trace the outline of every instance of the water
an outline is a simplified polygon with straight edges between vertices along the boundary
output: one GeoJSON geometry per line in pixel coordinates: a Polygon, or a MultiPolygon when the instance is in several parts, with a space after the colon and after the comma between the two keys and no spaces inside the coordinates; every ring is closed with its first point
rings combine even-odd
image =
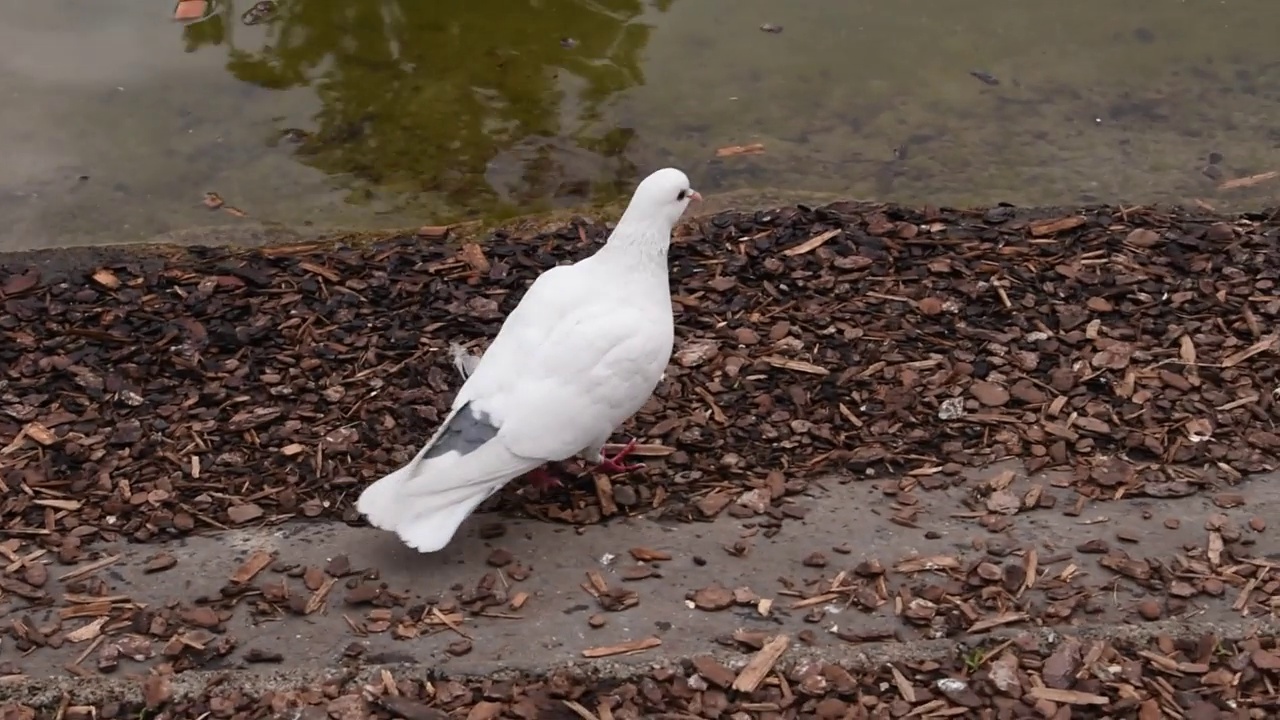
{"type": "Polygon", "coordinates": [[[293,226],[393,227],[514,214],[616,199],[646,172],[669,163],[685,168],[703,194],[764,189],[935,204],[1126,202],[1197,202],[1228,210],[1275,204],[1280,179],[1223,191],[1221,181],[1280,169],[1280,60],[1274,49],[1280,6],[1270,0],[1080,0],[1058,3],[1017,0],[583,0],[280,0],[274,17],[250,26],[241,21],[250,2],[221,0],[210,19],[186,27],[171,20],[169,0],[0,0],[0,249],[131,241],[193,226],[277,223],[293,226]],[[761,154],[716,157],[718,147],[762,143],[761,154]],[[245,216],[202,204],[211,191],[245,216]]]}

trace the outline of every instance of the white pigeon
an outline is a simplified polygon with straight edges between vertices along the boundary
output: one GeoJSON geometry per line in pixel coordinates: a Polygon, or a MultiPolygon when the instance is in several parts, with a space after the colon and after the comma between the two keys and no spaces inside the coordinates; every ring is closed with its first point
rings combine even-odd
{"type": "MultiPolygon", "coordinates": [[[[481,356],[470,353],[463,345],[455,342],[450,342],[450,356],[455,368],[464,381],[474,372],[480,361],[481,356]]],[[[665,381],[665,371],[660,377],[659,382],[665,381]]]]}
{"type": "Polygon", "coordinates": [[[357,508],[373,526],[396,533],[407,545],[424,553],[443,549],[477,506],[512,479],[579,454],[611,473],[643,467],[619,462],[635,445],[634,439],[611,459],[601,453],[614,430],[642,407],[662,377],[673,350],[674,333],[667,260],[671,232],[691,200],[701,199],[683,172],[667,167],[643,179],[605,245],[591,257],[546,271],[535,280],[477,363],[458,348],[451,350],[454,364],[466,379],[441,427],[407,465],[369,485],[357,500],[357,508]]]}

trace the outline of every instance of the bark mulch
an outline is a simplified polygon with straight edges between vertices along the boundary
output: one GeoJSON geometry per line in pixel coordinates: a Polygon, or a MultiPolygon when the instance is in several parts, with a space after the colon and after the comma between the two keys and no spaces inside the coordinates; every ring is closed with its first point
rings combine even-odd
{"type": "Polygon", "coordinates": [[[175,698],[170,677],[155,674],[140,682],[137,701],[80,706],[67,697],[59,708],[37,709],[13,703],[0,706],[3,720],[33,720],[38,717],[84,720],[127,718],[298,718],[302,720],[360,720],[374,718],[495,720],[499,718],[589,720],[729,718],[735,720],[798,718],[841,720],[916,718],[1114,718],[1207,720],[1274,717],[1280,709],[1280,650],[1269,636],[1229,642],[1209,635],[1179,640],[1160,635],[1146,645],[1068,638],[1050,647],[1028,633],[1001,642],[963,648],[947,659],[891,662],[869,670],[820,661],[780,663],[794,641],[786,635],[775,635],[756,647],[740,667],[731,668],[710,655],[698,655],[677,666],[653,670],[625,682],[589,680],[566,673],[508,680],[400,679],[394,669],[383,670],[367,682],[339,678],[319,685],[254,694],[229,684],[215,683],[198,698],[175,698]]]}
{"type": "MultiPolygon", "coordinates": [[[[746,633],[726,641],[757,659],[739,674],[707,658],[630,683],[606,685],[560,676],[505,683],[409,682],[385,674],[373,688],[342,685],[256,697],[216,689],[203,701],[167,703],[170,673],[201,666],[237,648],[221,627],[241,600],[297,615],[315,613],[340,593],[347,605],[376,605],[358,629],[410,639],[522,601],[486,580],[429,609],[383,592],[336,558],[324,569],[254,552],[218,598],[145,609],[113,593],[100,541],[157,542],[200,531],[318,518],[360,522],[350,505],[360,488],[410,457],[435,427],[459,382],[447,348],[452,341],[483,346],[538,271],[595,250],[608,228],[583,221],[531,239],[503,236],[459,247],[407,236],[359,248],[209,249],[102,263],[83,271],[53,259],[0,272],[0,598],[58,611],[52,624],[10,612],[2,625],[20,654],[66,642],[87,644],[81,659],[107,673],[132,656],[164,656],[167,667],[146,679],[146,707],[65,705],[57,717],[137,717],[163,705],[168,717],[437,717],[956,717],[1262,717],[1273,710],[1279,662],[1273,639],[1179,643],[1165,637],[1145,649],[1089,643],[1042,649],[1026,638],[959,653],[952,663],[905,663],[871,672],[814,664],[771,672],[788,645],[813,642],[746,633]],[[61,598],[48,593],[51,571],[67,586],[61,598]],[[299,579],[308,592],[286,592],[283,576],[299,579]]],[[[544,495],[515,483],[489,506],[557,522],[588,524],[642,511],[684,522],[731,514],[766,536],[805,512],[794,497],[830,474],[888,478],[898,525],[918,529],[919,493],[965,483],[962,470],[1013,456],[1034,470],[1065,469],[1053,483],[1020,489],[1009,472],[973,486],[965,516],[998,535],[1017,512],[1056,507],[1071,516],[1091,500],[1205,495],[1224,510],[1246,502],[1235,483],[1278,462],[1275,403],[1280,221],[1268,213],[1226,218],[1179,210],[1098,207],[1065,211],[919,209],[850,203],[717,216],[682,228],[670,254],[679,338],[666,382],[626,431],[641,435],[648,471],[632,476],[590,476],[544,495]]],[[[832,602],[870,612],[886,606],[916,631],[952,637],[1008,626],[1067,622],[1102,586],[1080,586],[1072,559],[1021,548],[1010,558],[915,557],[875,559],[832,548],[848,562],[808,549],[802,564],[820,576],[780,592],[791,611],[816,613],[832,602]],[[1022,599],[1033,586],[1048,603],[1022,599]]],[[[1136,606],[1142,620],[1186,612],[1197,597],[1234,596],[1233,609],[1254,617],[1274,610],[1280,590],[1272,561],[1250,555],[1266,520],[1252,517],[1248,534],[1215,513],[1203,543],[1174,558],[1144,558],[1095,542],[1075,549],[1162,599],[1136,606]]],[[[688,602],[710,612],[762,602],[716,584],[692,591],[688,602]]],[[[626,610],[634,594],[594,588],[603,610],[626,610]]],[[[148,568],[161,574],[178,564],[173,549],[157,545],[148,568]]],[[[8,653],[0,675],[18,676],[22,659],[8,653]]],[[[853,644],[891,637],[842,637],[853,644]]],[[[6,706],[3,718],[31,715],[6,706]]]]}
{"type": "MultiPolygon", "coordinates": [[[[541,498],[507,491],[495,504],[549,520],[584,524],[651,508],[672,519],[705,520],[725,510],[785,519],[776,504],[822,474],[907,472],[926,488],[958,482],[959,470],[1006,457],[1027,457],[1029,469],[1070,468],[1077,498],[1184,496],[1275,467],[1280,446],[1275,403],[1280,221],[1262,213],[1227,219],[1191,212],[1104,207],[1046,213],[1002,207],[969,212],[848,203],[720,215],[683,228],[671,251],[672,285],[678,316],[678,347],[665,384],[626,430],[641,435],[650,470],[642,476],[591,479],[541,498]]],[[[0,519],[12,539],[32,541],[69,563],[97,539],[160,540],[195,531],[321,517],[359,522],[351,504],[361,487],[411,456],[433,429],[458,386],[447,343],[488,340],[537,272],[593,251],[608,232],[603,225],[578,223],[532,239],[503,237],[455,248],[409,236],[358,249],[280,248],[240,252],[199,247],[173,260],[114,262],[87,272],[59,272],[56,263],[0,270],[0,519]]]]}

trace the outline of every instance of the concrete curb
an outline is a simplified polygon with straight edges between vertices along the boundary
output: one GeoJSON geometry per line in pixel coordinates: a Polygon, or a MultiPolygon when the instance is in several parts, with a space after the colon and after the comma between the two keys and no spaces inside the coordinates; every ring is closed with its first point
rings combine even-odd
{"type": "MultiPolygon", "coordinates": [[[[1063,629],[1058,628],[1010,629],[978,635],[899,643],[835,644],[814,648],[793,645],[777,666],[783,670],[812,662],[836,663],[850,669],[874,670],[887,664],[946,659],[975,647],[986,647],[1030,633],[1043,648],[1052,648],[1068,637],[1086,641],[1107,640],[1121,646],[1145,645],[1160,635],[1178,639],[1213,634],[1221,641],[1235,641],[1257,636],[1280,635],[1280,619],[1271,617],[1218,623],[1201,623],[1179,619],[1140,624],[1112,624],[1063,629]]],[[[384,669],[398,679],[439,680],[443,674],[426,664],[388,664],[338,668],[303,668],[272,671],[240,670],[191,671],[175,676],[171,683],[173,702],[197,699],[212,686],[256,695],[279,689],[310,687],[337,680],[343,683],[375,684],[384,669]]],[[[38,710],[58,707],[67,698],[74,704],[96,705],[108,702],[141,702],[140,676],[123,674],[111,677],[91,678],[57,677],[13,679],[0,684],[0,702],[25,704],[38,710]]],[[[597,661],[571,662],[541,668],[509,666],[501,669],[477,665],[453,665],[447,676],[458,680],[481,679],[504,680],[566,672],[581,678],[607,682],[621,682],[660,668],[678,666],[689,658],[669,656],[649,662],[597,661]]],[[[750,655],[711,649],[708,653],[732,669],[743,667],[750,655]]]]}
{"type": "MultiPolygon", "coordinates": [[[[247,222],[190,227],[161,233],[142,240],[119,243],[84,244],[0,250],[0,265],[45,265],[70,270],[90,270],[104,263],[133,261],[188,253],[193,246],[214,247],[245,251],[292,245],[360,245],[415,235],[419,226],[362,228],[353,226],[301,227],[268,222],[247,222]]],[[[708,197],[700,208],[686,215],[679,225],[687,226],[705,222],[719,214],[793,208],[801,205],[820,208],[843,202],[865,210],[898,204],[851,198],[835,193],[804,192],[767,189],[730,191],[708,197]]],[[[530,236],[567,225],[573,218],[584,218],[593,222],[616,221],[625,207],[625,199],[616,202],[522,215],[498,220],[457,222],[446,244],[475,240],[501,230],[517,236],[530,236]]],[[[1251,212],[1267,213],[1280,210],[1269,207],[1253,209],[1211,212],[1176,204],[1154,203],[1139,207],[1155,209],[1183,209],[1232,222],[1251,212]]],[[[1030,205],[1011,208],[1026,217],[1049,217],[1080,213],[1085,206],[1078,205],[1030,205]]],[[[974,207],[967,210],[978,212],[986,208],[974,207]]]]}
{"type": "MultiPolygon", "coordinates": [[[[528,231],[565,225],[575,216],[597,221],[617,221],[629,200],[628,192],[625,197],[605,202],[594,202],[507,217],[497,217],[441,222],[424,215],[418,223],[410,225],[348,225],[340,223],[321,226],[287,224],[270,220],[249,219],[183,227],[156,233],[148,237],[120,243],[106,239],[69,245],[58,243],[0,249],[0,262],[34,262],[67,251],[106,250],[112,248],[125,248],[127,252],[144,252],[153,247],[183,248],[194,245],[248,248],[311,243],[332,244],[357,238],[376,239],[412,235],[422,226],[449,225],[455,228],[454,239],[472,239],[500,230],[528,231]]],[[[838,202],[864,202],[839,193],[763,187],[731,190],[705,195],[703,203],[686,214],[685,223],[702,221],[722,212],[742,210],[747,212],[803,205],[819,207],[838,202]]]]}

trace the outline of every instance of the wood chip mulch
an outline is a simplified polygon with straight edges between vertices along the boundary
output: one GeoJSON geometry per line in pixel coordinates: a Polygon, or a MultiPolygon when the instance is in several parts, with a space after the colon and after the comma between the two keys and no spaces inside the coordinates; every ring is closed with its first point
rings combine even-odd
{"type": "MultiPolygon", "coordinates": [[[[1275,467],[1280,446],[1275,403],[1280,222],[1262,213],[1227,219],[1189,212],[1104,207],[1045,213],[1002,207],[972,212],[845,203],[823,207],[723,214],[682,228],[670,254],[679,344],[665,383],[626,431],[640,435],[649,469],[643,476],[590,479],[539,499],[512,487],[493,503],[549,520],[584,524],[652,508],[673,520],[715,517],[745,491],[761,496],[761,512],[822,474],[911,472],[927,487],[947,484],[963,468],[1006,457],[1027,457],[1029,469],[1069,468],[1076,492],[1089,498],[1183,496],[1275,467]]],[[[320,517],[359,522],[351,504],[360,489],[413,454],[437,423],[459,384],[446,351],[449,341],[487,341],[538,271],[595,250],[608,228],[581,222],[533,239],[493,236],[487,244],[450,248],[408,237],[356,249],[278,248],[243,252],[198,248],[165,262],[143,259],[60,273],[56,264],[0,269],[0,514],[5,532],[56,552],[67,563],[98,539],[160,540],[196,531],[320,517]]]]}
{"type": "Polygon", "coordinates": [[[79,720],[154,717],[179,719],[212,718],[332,720],[403,718],[408,720],[578,718],[582,720],[692,720],[696,718],[859,720],[901,718],[1115,718],[1208,720],[1275,717],[1280,708],[1280,652],[1273,637],[1260,637],[1232,642],[1208,634],[1183,640],[1161,636],[1144,645],[1068,638],[1050,647],[1028,634],[996,644],[976,645],[939,660],[901,660],[867,670],[824,661],[784,662],[789,637],[779,634],[734,668],[709,655],[697,655],[680,665],[646,672],[626,682],[589,680],[566,673],[504,680],[398,679],[396,669],[382,669],[366,681],[336,680],[309,687],[250,692],[229,683],[216,683],[197,698],[177,698],[167,676],[154,675],[139,683],[138,700],[85,706],[66,699],[59,708],[41,710],[15,703],[0,705],[0,717],[11,720],[51,717],[79,720]]]}
{"type": "MultiPolygon", "coordinates": [[[[121,556],[94,547],[103,542],[152,543],[144,568],[161,579],[184,565],[168,540],[196,532],[314,519],[360,522],[351,505],[361,487],[411,457],[442,416],[459,382],[447,349],[456,340],[482,347],[538,271],[595,250],[608,228],[582,221],[545,235],[450,247],[406,237],[358,248],[193,249],[163,260],[141,256],[80,269],[53,261],[0,268],[0,594],[19,609],[3,618],[4,643],[22,655],[64,643],[85,648],[66,670],[85,676],[156,658],[164,669],[145,680],[143,705],[80,706],[68,699],[56,717],[269,717],[363,718],[882,717],[1272,717],[1280,655],[1273,638],[1159,640],[1149,647],[1075,641],[1041,649],[1030,637],[959,649],[952,662],[902,662],[871,672],[818,663],[785,665],[788,650],[818,637],[743,633],[728,639],[746,664],[730,669],[708,655],[629,683],[600,684],[563,675],[506,682],[409,681],[385,673],[372,685],[341,684],[255,697],[224,687],[197,701],[172,699],[168,677],[244,650],[225,626],[238,606],[260,617],[308,616],[340,601],[354,636],[454,634],[449,655],[471,653],[468,620],[517,613],[530,595],[489,573],[442,603],[398,595],[337,553],[326,567],[307,567],[262,551],[246,557],[219,596],[146,607],[113,591],[109,576],[121,556]],[[36,621],[25,610],[56,605],[52,621],[36,621]]],[[[723,214],[682,228],[670,254],[679,333],[676,354],[657,395],[624,431],[640,435],[643,475],[582,478],[546,495],[514,482],[489,508],[578,525],[641,512],[684,522],[731,515],[752,525],[727,555],[749,554],[752,539],[805,514],[796,497],[826,475],[877,477],[903,528],[919,528],[919,494],[972,484],[966,514],[996,536],[1021,512],[1124,498],[1179,498],[1201,493],[1221,510],[1246,503],[1238,482],[1280,461],[1275,405],[1280,221],[1271,213],[1222,218],[1192,211],[1112,208],[960,211],[845,203],[824,207],[723,214]],[[1016,483],[1012,472],[970,484],[963,471],[1013,457],[1029,470],[1062,469],[1052,487],[1016,483]]],[[[994,537],[984,555],[862,557],[849,548],[797,548],[805,578],[774,588],[691,587],[686,601],[697,610],[801,613],[818,628],[828,608],[891,609],[909,635],[835,637],[848,644],[931,636],[979,638],[992,629],[1072,623],[1108,585],[1084,584],[1074,553],[1005,547],[994,537]]],[[[1217,513],[1205,525],[1204,541],[1173,557],[1147,557],[1120,528],[1117,548],[1095,539],[1074,549],[1151,595],[1131,608],[1135,622],[1194,613],[1197,601],[1227,596],[1246,618],[1280,608],[1280,580],[1271,561],[1250,551],[1267,522],[1256,515],[1243,528],[1217,513]]],[[[606,614],[633,608],[668,554],[639,547],[629,554],[640,565],[618,583],[588,574],[583,588],[606,614]]],[[[657,651],[657,637],[586,650],[587,658],[657,651]]],[[[496,549],[488,564],[518,584],[528,572],[496,549]]],[[[249,663],[280,663],[278,649],[254,647],[240,654],[249,663]]],[[[21,656],[0,661],[0,686],[22,674],[21,656]]],[[[8,705],[0,717],[33,718],[31,709],[8,705]]],[[[480,536],[499,538],[502,525],[489,524],[480,536]]]]}

